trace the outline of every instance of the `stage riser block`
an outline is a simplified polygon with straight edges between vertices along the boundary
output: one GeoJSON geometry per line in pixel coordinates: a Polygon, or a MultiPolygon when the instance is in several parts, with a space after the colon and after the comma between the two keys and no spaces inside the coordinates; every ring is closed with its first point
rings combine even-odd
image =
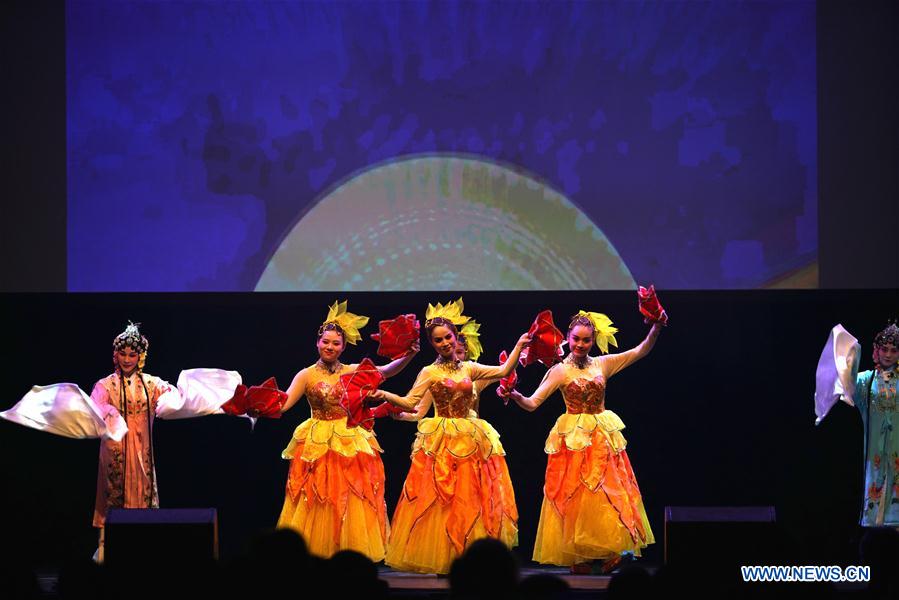
{"type": "Polygon", "coordinates": [[[755,565],[778,564],[785,549],[777,527],[774,506],[755,507],[665,507],[665,564],[679,567],[727,567],[727,572],[742,565],[755,565]]]}
{"type": "Polygon", "coordinates": [[[199,562],[216,560],[218,556],[218,531],[216,509],[110,509],[106,522],[105,539],[105,564],[113,568],[134,565],[158,564],[163,557],[166,564],[174,566],[195,564],[199,562]]]}

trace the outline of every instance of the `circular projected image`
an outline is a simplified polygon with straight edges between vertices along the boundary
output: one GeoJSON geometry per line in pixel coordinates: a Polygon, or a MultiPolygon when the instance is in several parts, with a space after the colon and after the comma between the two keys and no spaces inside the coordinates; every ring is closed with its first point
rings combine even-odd
{"type": "Polygon", "coordinates": [[[274,253],[257,283],[256,291],[398,291],[636,289],[635,280],[603,233],[586,215],[563,196],[538,181],[493,163],[462,157],[432,156],[400,160],[365,171],[329,193],[298,221],[274,253]]]}

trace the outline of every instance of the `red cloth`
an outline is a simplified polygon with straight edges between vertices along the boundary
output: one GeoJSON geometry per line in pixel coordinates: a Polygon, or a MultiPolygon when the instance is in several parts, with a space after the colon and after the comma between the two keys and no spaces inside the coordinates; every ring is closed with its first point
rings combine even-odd
{"type": "Polygon", "coordinates": [[[376,354],[395,360],[407,355],[413,342],[420,338],[420,324],[414,314],[405,314],[392,319],[379,321],[379,332],[371,335],[371,339],[380,343],[376,354]]]}
{"type": "MultiPolygon", "coordinates": [[[[370,411],[373,418],[381,418],[386,417],[392,414],[399,414],[403,412],[403,409],[390,403],[385,401],[385,402],[371,408],[370,411]]],[[[372,421],[366,421],[361,424],[368,429],[372,429],[372,421]]]]}
{"type": "Polygon", "coordinates": [[[276,379],[271,377],[258,386],[251,386],[247,391],[247,401],[248,405],[247,414],[252,417],[280,418],[282,408],[287,399],[287,393],[279,389],[276,379]]]}
{"type": "Polygon", "coordinates": [[[238,384],[231,399],[224,403],[221,407],[224,413],[235,416],[245,415],[247,408],[247,386],[243,384],[238,384]]]}
{"type": "Polygon", "coordinates": [[[668,319],[667,314],[664,309],[660,304],[653,285],[651,285],[648,289],[640,285],[637,292],[639,310],[649,322],[666,324],[668,319]]]}
{"type": "MultiPolygon", "coordinates": [[[[513,369],[509,376],[499,379],[499,385],[496,391],[498,396],[504,399],[504,403],[508,404],[509,399],[506,394],[514,390],[518,380],[516,369],[513,369]]],[[[507,352],[503,350],[499,356],[499,364],[504,364],[508,357],[507,352]]]]}
{"type": "Polygon", "coordinates": [[[554,324],[551,311],[546,309],[538,314],[529,331],[532,337],[530,344],[522,350],[519,361],[522,366],[527,366],[535,362],[539,362],[549,367],[556,363],[561,361],[563,355],[562,344],[565,338],[561,331],[554,324]]]}
{"type": "Polygon", "coordinates": [[[365,403],[365,399],[373,392],[377,390],[379,385],[384,381],[384,377],[370,359],[365,358],[360,363],[355,371],[339,376],[342,389],[340,404],[347,412],[347,427],[362,425],[370,429],[374,419],[371,409],[365,403]]]}
{"type": "Polygon", "coordinates": [[[288,395],[279,389],[275,377],[270,377],[260,385],[248,387],[240,383],[236,388],[234,396],[221,406],[225,413],[236,416],[247,414],[252,417],[280,418],[281,414],[280,410],[286,401],[288,395]]]}

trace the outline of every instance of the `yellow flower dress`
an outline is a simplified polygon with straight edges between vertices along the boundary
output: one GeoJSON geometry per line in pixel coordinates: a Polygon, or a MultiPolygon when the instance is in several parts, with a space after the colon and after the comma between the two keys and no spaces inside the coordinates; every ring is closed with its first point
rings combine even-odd
{"type": "Polygon", "coordinates": [[[408,397],[434,405],[435,416],[419,420],[411,457],[412,463],[393,517],[386,564],[398,570],[432,573],[447,573],[453,561],[475,540],[485,537],[497,538],[511,548],[518,544],[517,509],[504,451],[496,430],[484,420],[477,418],[472,410],[476,399],[473,382],[499,377],[502,367],[490,367],[467,361],[428,365],[421,371],[408,397]]]}
{"type": "Polygon", "coordinates": [[[345,411],[338,405],[343,391],[339,379],[340,375],[352,372],[357,365],[341,365],[332,373],[318,363],[305,369],[305,394],[313,415],[297,427],[290,442],[282,454],[282,458],[291,460],[284,502],[277,527],[289,527],[299,532],[304,538],[311,553],[327,558],[340,550],[356,550],[376,562],[384,559],[389,531],[384,493],[385,473],[380,455],[382,451],[373,432],[361,427],[347,427],[345,411]]]}
{"type": "Polygon", "coordinates": [[[640,550],[655,541],[646,515],[638,485],[625,448],[627,443],[621,432],[625,426],[621,419],[604,405],[606,380],[638,358],[634,349],[626,352],[589,358],[584,368],[579,368],[569,357],[549,370],[532,399],[542,401],[560,387],[567,410],[557,420],[545,443],[545,451],[548,455],[543,500],[533,556],[536,562],[566,566],[598,559],[609,559],[626,552],[640,556],[640,550]]]}

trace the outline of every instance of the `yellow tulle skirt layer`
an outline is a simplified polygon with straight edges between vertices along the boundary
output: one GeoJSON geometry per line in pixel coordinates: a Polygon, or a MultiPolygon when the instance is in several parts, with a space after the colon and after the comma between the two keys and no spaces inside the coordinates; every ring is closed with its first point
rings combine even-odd
{"type": "Polygon", "coordinates": [[[557,421],[547,440],[545,449],[548,455],[543,504],[536,538],[533,559],[538,562],[566,566],[598,559],[608,559],[624,553],[640,555],[641,549],[655,541],[645,511],[635,476],[625,449],[626,441],[621,432],[624,426],[619,417],[610,411],[597,414],[564,414],[557,421]]]}
{"type": "Polygon", "coordinates": [[[386,563],[394,569],[427,573],[447,573],[453,561],[475,540],[485,537],[497,538],[511,548],[517,544],[518,532],[517,525],[518,517],[512,485],[498,433],[485,421],[473,418],[452,418],[434,417],[420,421],[412,455],[412,464],[393,518],[386,563]]]}
{"type": "Polygon", "coordinates": [[[375,562],[385,558],[389,528],[384,497],[384,469],[379,453],[381,449],[372,432],[360,427],[346,427],[346,419],[324,421],[312,418],[304,422],[295,430],[292,440],[282,454],[283,458],[291,460],[284,503],[277,526],[293,528],[303,536],[311,553],[327,558],[340,550],[349,549],[363,553],[375,562]]]}

